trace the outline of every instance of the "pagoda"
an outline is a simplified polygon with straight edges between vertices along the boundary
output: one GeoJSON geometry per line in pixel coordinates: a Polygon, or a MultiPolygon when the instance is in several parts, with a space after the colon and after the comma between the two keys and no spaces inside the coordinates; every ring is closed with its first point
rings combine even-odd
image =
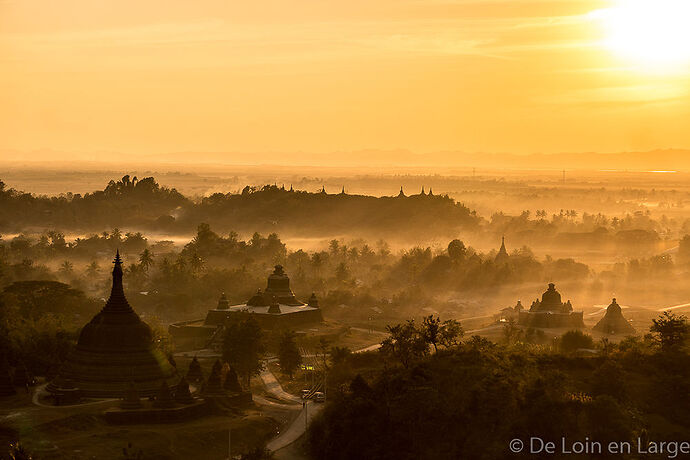
{"type": "Polygon", "coordinates": [[[503,235],[502,239],[502,243],[500,248],[496,256],[495,257],[494,262],[499,265],[504,264],[505,264],[509,261],[510,257],[506,249],[505,244],[505,238],[503,235]]]}
{"type": "Polygon", "coordinates": [[[103,309],[81,330],[75,350],[68,356],[55,379],[48,385],[47,390],[52,393],[57,393],[63,381],[67,380],[72,381],[84,397],[109,398],[121,398],[131,381],[135,384],[141,396],[147,397],[156,395],[164,382],[173,376],[175,370],[162,352],[155,346],[151,329],[130,306],[125,296],[122,281],[123,275],[122,262],[118,250],[114,262],[111,294],[103,309]]]}
{"type": "Polygon", "coordinates": [[[547,289],[543,294],[541,300],[537,299],[532,303],[530,309],[527,311],[522,310],[518,312],[518,322],[521,326],[540,328],[584,328],[583,315],[583,311],[573,311],[573,307],[570,301],[562,302],[561,295],[555,288],[555,283],[549,283],[547,289]]]}
{"type": "Polygon", "coordinates": [[[622,313],[621,307],[617,303],[615,298],[613,298],[612,303],[608,306],[604,317],[594,326],[593,330],[599,332],[607,334],[635,334],[635,329],[625,318],[622,313]]]}

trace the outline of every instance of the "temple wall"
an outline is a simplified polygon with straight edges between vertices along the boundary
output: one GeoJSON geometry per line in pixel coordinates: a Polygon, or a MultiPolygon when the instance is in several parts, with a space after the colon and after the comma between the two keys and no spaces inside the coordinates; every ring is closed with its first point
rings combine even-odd
{"type": "MultiPolygon", "coordinates": [[[[309,324],[316,324],[323,321],[322,313],[320,309],[311,309],[307,310],[295,312],[287,314],[252,314],[252,316],[257,322],[261,328],[268,330],[294,328],[309,324]]],[[[198,321],[174,324],[169,327],[169,331],[178,350],[190,350],[203,348],[207,346],[208,342],[216,331],[216,328],[200,327],[198,321]]]]}
{"type": "Polygon", "coordinates": [[[518,322],[518,324],[528,327],[547,328],[584,328],[583,312],[559,313],[535,312],[520,312],[518,322]]]}

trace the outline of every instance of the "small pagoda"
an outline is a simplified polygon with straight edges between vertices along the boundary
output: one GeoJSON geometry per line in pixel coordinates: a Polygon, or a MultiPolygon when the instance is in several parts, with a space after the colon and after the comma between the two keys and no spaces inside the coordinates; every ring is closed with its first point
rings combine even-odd
{"type": "Polygon", "coordinates": [[[616,303],[616,298],[612,298],[612,303],[608,306],[604,317],[594,326],[593,330],[605,334],[635,334],[635,329],[623,316],[621,307],[616,303]]]}
{"type": "Polygon", "coordinates": [[[495,257],[494,262],[498,265],[507,264],[510,259],[510,257],[507,251],[505,244],[505,237],[502,237],[502,241],[501,246],[496,256],[495,257]]]}
{"type": "Polygon", "coordinates": [[[54,394],[59,393],[64,381],[72,381],[83,397],[110,398],[121,398],[128,388],[131,381],[135,384],[139,394],[144,397],[155,396],[164,382],[172,377],[175,371],[163,353],[155,346],[151,329],[130,306],[124,294],[122,262],[118,250],[114,262],[111,294],[103,309],[81,330],[76,348],[67,358],[55,379],[48,385],[47,390],[54,394]]]}

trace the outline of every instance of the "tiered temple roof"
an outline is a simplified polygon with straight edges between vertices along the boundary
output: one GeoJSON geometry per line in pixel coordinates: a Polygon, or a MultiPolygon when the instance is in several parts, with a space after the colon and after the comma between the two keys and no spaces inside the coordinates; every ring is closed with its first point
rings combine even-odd
{"type": "Polygon", "coordinates": [[[171,378],[175,371],[163,353],[155,347],[151,329],[132,309],[125,296],[122,281],[123,276],[122,261],[118,251],[114,263],[111,294],[103,309],[82,329],[75,350],[68,356],[55,380],[46,388],[52,392],[56,391],[64,380],[72,380],[83,396],[90,397],[122,397],[129,383],[133,381],[142,397],[155,395],[165,380],[171,378]]]}

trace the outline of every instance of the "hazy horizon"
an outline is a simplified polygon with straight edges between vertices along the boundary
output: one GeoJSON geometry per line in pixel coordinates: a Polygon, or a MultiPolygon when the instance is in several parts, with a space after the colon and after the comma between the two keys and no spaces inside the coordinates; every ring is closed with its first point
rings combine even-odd
{"type": "MultiPolygon", "coordinates": [[[[157,156],[168,162],[181,154],[154,152],[185,152],[199,162],[198,152],[246,152],[244,162],[255,152],[301,152],[306,159],[318,152],[349,152],[404,149],[414,152],[441,152],[438,162],[454,163],[457,152],[499,152],[526,153],[647,151],[667,146],[690,149],[690,136],[681,121],[689,115],[687,34],[672,19],[684,15],[683,5],[667,0],[657,9],[613,0],[499,0],[488,2],[465,0],[346,2],[288,4],[267,0],[244,5],[208,0],[191,4],[183,2],[92,2],[73,0],[55,5],[34,1],[4,1],[0,1],[0,99],[0,152],[29,152],[36,161],[50,160],[42,148],[65,153],[61,159],[104,161],[111,152],[125,152],[128,157],[157,156]],[[646,44],[635,39],[644,19],[646,44]]],[[[324,164],[337,164],[333,154],[323,153],[324,164]]]]}

